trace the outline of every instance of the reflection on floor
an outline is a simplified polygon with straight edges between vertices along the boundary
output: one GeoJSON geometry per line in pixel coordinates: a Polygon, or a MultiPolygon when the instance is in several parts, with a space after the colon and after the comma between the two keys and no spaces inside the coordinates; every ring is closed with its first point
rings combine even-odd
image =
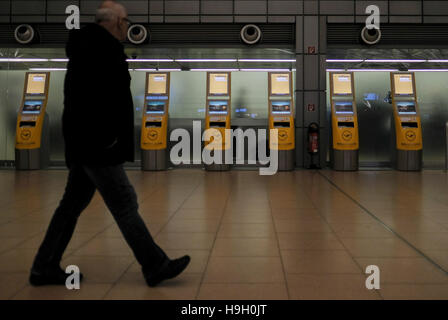
{"type": "Polygon", "coordinates": [[[439,171],[426,171],[422,173],[406,173],[390,171],[349,173],[302,171],[282,173],[270,177],[259,176],[257,171],[207,172],[197,169],[179,170],[152,173],[128,171],[139,196],[141,214],[159,244],[174,258],[188,252],[192,257],[192,263],[184,274],[155,288],[146,287],[137,263],[98,194],[81,217],[74,236],[65,255],[62,266],[77,264],[86,277],[79,290],[70,291],[60,287],[35,288],[28,285],[27,280],[30,264],[64,188],[67,171],[16,172],[0,170],[0,299],[395,299],[448,299],[448,181],[446,173],[439,171]],[[366,290],[365,267],[376,264],[380,269],[381,290],[366,290]]]}

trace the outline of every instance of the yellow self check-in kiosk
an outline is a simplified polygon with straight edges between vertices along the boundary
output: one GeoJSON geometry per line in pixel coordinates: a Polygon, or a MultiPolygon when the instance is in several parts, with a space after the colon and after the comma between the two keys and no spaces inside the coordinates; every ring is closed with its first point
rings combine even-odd
{"type": "Polygon", "coordinates": [[[391,73],[390,77],[391,81],[393,113],[394,121],[393,120],[395,139],[396,151],[394,155],[394,161],[397,170],[408,171],[419,171],[422,167],[422,148],[423,150],[421,123],[419,112],[415,82],[415,74],[410,72],[405,72],[401,73],[391,73]]]}
{"type": "Polygon", "coordinates": [[[212,150],[211,153],[218,152],[222,152],[222,163],[205,164],[205,169],[211,171],[225,171],[230,169],[230,164],[225,164],[225,152],[231,148],[231,142],[229,133],[226,129],[230,130],[231,126],[231,72],[207,72],[207,95],[206,108],[205,129],[213,129],[218,130],[220,134],[220,138],[211,137],[210,141],[206,141],[204,147],[210,150],[212,150]]]}
{"type": "Polygon", "coordinates": [[[354,88],[354,74],[350,72],[330,72],[330,86],[331,108],[332,141],[331,158],[332,166],[334,170],[345,171],[353,171],[358,170],[359,164],[359,144],[358,125],[356,104],[354,88]]]}
{"type": "Polygon", "coordinates": [[[17,120],[16,131],[15,154],[15,165],[17,170],[33,170],[46,168],[49,164],[49,142],[50,137],[49,132],[50,128],[49,123],[49,118],[46,112],[50,77],[50,73],[26,73],[25,78],[25,82],[22,101],[17,120]]]}
{"type": "Polygon", "coordinates": [[[167,166],[167,148],[168,117],[170,89],[170,73],[148,72],[146,76],[145,96],[142,120],[141,135],[142,169],[146,171],[159,170],[166,170],[167,166]]]}
{"type": "Polygon", "coordinates": [[[269,106],[269,130],[276,129],[278,134],[278,139],[277,143],[270,140],[269,143],[270,150],[278,150],[278,170],[283,171],[291,170],[294,168],[295,140],[295,133],[293,108],[292,87],[291,72],[268,72],[268,90],[269,94],[268,98],[269,106]]]}

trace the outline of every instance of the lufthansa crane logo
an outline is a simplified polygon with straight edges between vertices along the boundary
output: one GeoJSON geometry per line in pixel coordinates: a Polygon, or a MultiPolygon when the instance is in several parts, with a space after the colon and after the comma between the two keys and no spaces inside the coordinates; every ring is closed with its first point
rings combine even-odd
{"type": "Polygon", "coordinates": [[[157,139],[158,135],[158,134],[156,130],[150,130],[148,133],[147,138],[148,136],[148,139],[153,141],[157,139]]]}
{"type": "Polygon", "coordinates": [[[288,134],[287,134],[286,130],[280,130],[278,133],[279,140],[283,141],[287,139],[288,138],[288,134]]]}
{"type": "Polygon", "coordinates": [[[347,130],[343,132],[342,135],[343,140],[347,141],[351,140],[352,136],[352,133],[349,131],[347,130]]]}
{"type": "Polygon", "coordinates": [[[412,130],[408,130],[405,134],[405,136],[408,141],[412,141],[416,139],[416,135],[412,130]]]}
{"type": "Polygon", "coordinates": [[[27,130],[23,130],[21,133],[21,138],[24,140],[29,140],[31,137],[31,131],[26,129],[27,130]]]}

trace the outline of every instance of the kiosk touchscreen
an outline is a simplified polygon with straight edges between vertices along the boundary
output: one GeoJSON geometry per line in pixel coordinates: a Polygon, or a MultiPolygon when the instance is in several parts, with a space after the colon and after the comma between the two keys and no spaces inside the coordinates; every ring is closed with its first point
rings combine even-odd
{"type": "Polygon", "coordinates": [[[269,129],[276,129],[278,134],[278,142],[270,141],[269,146],[271,150],[278,150],[278,170],[284,171],[287,170],[291,170],[294,168],[295,138],[294,118],[293,109],[292,89],[291,72],[285,72],[277,73],[271,71],[268,75],[268,82],[269,94],[268,98],[269,106],[269,129]]]}
{"type": "Polygon", "coordinates": [[[395,165],[398,170],[409,171],[417,171],[422,169],[422,151],[423,147],[422,142],[421,122],[418,107],[414,73],[405,72],[407,73],[391,73],[392,102],[393,108],[393,125],[395,128],[395,147],[396,151],[394,155],[394,159],[395,165]]]}
{"type": "Polygon", "coordinates": [[[332,136],[331,161],[334,170],[345,171],[351,171],[358,170],[359,163],[358,158],[359,143],[358,130],[358,124],[354,88],[354,77],[353,73],[347,72],[330,72],[330,79],[331,112],[332,136]]]}
{"type": "Polygon", "coordinates": [[[231,114],[230,110],[231,106],[231,73],[227,72],[223,73],[207,72],[207,93],[205,129],[216,129],[221,134],[216,137],[210,137],[210,141],[205,141],[205,147],[216,152],[222,152],[222,164],[215,164],[205,165],[206,170],[215,171],[224,171],[230,169],[230,165],[224,163],[225,155],[225,151],[231,148],[231,140],[225,129],[231,130],[231,114]]]}
{"type": "Polygon", "coordinates": [[[47,167],[49,163],[49,130],[48,117],[45,112],[48,99],[48,93],[50,73],[26,73],[22,102],[17,118],[15,150],[15,161],[16,169],[21,170],[26,170],[41,169],[47,167]]]}
{"type": "Polygon", "coordinates": [[[170,77],[170,73],[146,73],[146,88],[142,119],[141,136],[142,162],[142,169],[147,171],[156,170],[166,170],[167,166],[167,142],[168,120],[169,95],[170,77]]]}

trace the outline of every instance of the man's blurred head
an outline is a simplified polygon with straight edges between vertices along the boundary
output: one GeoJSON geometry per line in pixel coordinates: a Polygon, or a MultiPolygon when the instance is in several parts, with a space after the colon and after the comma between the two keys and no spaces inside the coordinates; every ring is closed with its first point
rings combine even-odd
{"type": "Polygon", "coordinates": [[[114,1],[108,0],[103,2],[97,11],[95,22],[102,26],[112,34],[116,38],[120,41],[124,41],[126,38],[128,30],[130,24],[128,18],[127,11],[124,6],[114,1]]]}

